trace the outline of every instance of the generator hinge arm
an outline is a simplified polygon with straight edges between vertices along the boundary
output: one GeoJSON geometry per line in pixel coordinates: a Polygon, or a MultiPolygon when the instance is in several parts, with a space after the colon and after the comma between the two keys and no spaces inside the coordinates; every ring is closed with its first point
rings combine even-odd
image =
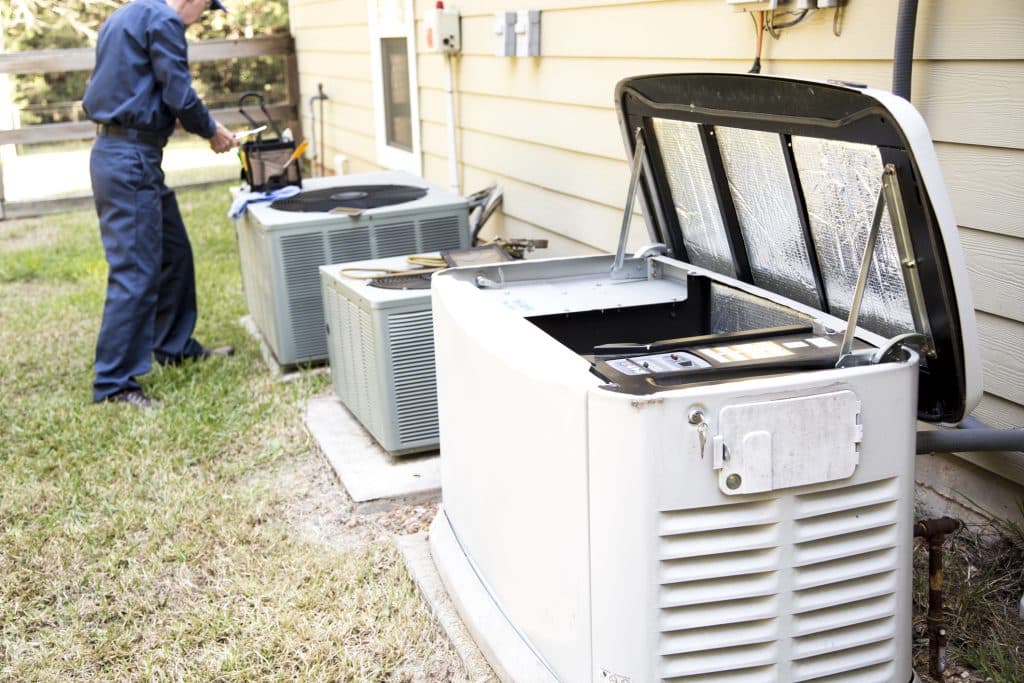
{"type": "Polygon", "coordinates": [[[845,366],[853,353],[853,342],[873,257],[883,217],[883,211],[887,210],[891,222],[907,293],[910,310],[916,330],[915,334],[900,336],[902,340],[920,342],[922,352],[930,356],[935,354],[933,339],[918,270],[895,166],[888,163],[883,169],[880,188],[871,226],[868,233],[840,355],[838,366],[845,366]]]}
{"type": "Polygon", "coordinates": [[[923,335],[925,344],[921,350],[928,356],[934,357],[936,353],[916,257],[911,239],[904,203],[895,166],[889,163],[883,173],[882,191],[886,198],[886,204],[893,230],[901,267],[907,292],[910,309],[916,332],[923,335]]]}
{"type": "Polygon", "coordinates": [[[617,249],[611,272],[611,279],[624,278],[623,267],[635,200],[639,187],[645,153],[645,144],[642,127],[636,127],[634,151],[630,167],[631,173],[617,249]]]}

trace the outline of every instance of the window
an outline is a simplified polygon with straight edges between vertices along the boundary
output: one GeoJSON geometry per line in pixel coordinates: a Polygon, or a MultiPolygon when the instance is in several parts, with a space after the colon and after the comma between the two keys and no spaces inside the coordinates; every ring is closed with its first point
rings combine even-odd
{"type": "Polygon", "coordinates": [[[413,9],[412,0],[369,0],[372,72],[373,78],[375,132],[378,162],[385,167],[401,169],[420,174],[422,170],[420,147],[413,9]]]}

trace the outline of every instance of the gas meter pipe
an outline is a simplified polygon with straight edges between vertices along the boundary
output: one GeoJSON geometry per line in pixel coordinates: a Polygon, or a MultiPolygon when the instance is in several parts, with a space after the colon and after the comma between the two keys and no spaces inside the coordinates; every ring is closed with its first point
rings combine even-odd
{"type": "Polygon", "coordinates": [[[947,517],[937,519],[923,520],[916,523],[914,527],[914,536],[924,538],[928,544],[929,566],[929,603],[927,617],[927,627],[930,647],[929,668],[931,675],[941,681],[946,667],[947,632],[944,624],[943,595],[943,544],[946,536],[960,528],[961,521],[947,517]]]}

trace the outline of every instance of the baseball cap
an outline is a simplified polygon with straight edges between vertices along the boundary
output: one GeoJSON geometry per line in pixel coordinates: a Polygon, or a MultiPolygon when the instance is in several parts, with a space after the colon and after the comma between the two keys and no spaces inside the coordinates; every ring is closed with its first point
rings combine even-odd
{"type": "Polygon", "coordinates": [[[214,9],[221,10],[227,12],[227,9],[221,1],[222,0],[212,0],[210,7],[210,9],[214,9]]]}

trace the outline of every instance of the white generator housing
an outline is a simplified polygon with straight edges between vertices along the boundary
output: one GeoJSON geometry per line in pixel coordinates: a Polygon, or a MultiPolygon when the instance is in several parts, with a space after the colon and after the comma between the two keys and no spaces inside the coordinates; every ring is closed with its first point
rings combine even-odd
{"type": "Polygon", "coordinates": [[[430,289],[385,289],[373,286],[370,280],[347,277],[344,271],[350,268],[372,270],[380,269],[405,270],[411,268],[403,256],[320,267],[332,382],[337,397],[386,450],[397,455],[436,449],[438,444],[438,422],[430,289]]]}
{"type": "Polygon", "coordinates": [[[513,681],[754,683],[837,682],[905,683],[911,680],[911,597],[916,420],[956,422],[972,410],[981,393],[972,305],[957,230],[926,129],[909,104],[884,92],[748,75],[690,74],[641,77],[621,82],[616,93],[625,136],[643,171],[639,185],[652,246],[632,257],[593,256],[452,269],[434,276],[433,301],[441,430],[442,506],[431,528],[431,553],[453,600],[499,677],[513,681]],[[902,188],[904,216],[876,211],[895,176],[902,188]],[[843,335],[851,309],[860,322],[843,335]]]}
{"type": "Polygon", "coordinates": [[[354,215],[321,211],[307,212],[282,211],[265,204],[254,204],[236,224],[244,289],[249,312],[278,362],[286,366],[324,361],[328,356],[318,266],[469,246],[468,202],[462,197],[405,172],[389,171],[304,180],[303,192],[337,188],[341,194],[347,187],[373,185],[409,185],[428,189],[423,198],[364,211],[354,215]]]}

